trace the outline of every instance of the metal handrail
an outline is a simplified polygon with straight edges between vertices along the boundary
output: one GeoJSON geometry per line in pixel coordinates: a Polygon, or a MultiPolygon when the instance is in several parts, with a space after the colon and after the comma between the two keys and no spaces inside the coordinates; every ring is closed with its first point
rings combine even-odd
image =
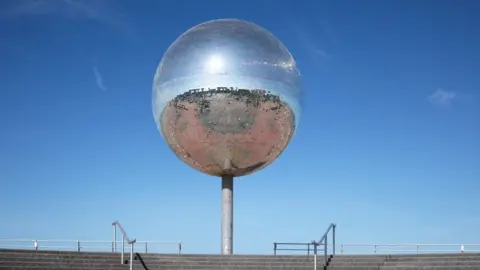
{"type": "MultiPolygon", "coordinates": [[[[5,238],[0,238],[0,248],[23,249],[48,250],[79,251],[104,252],[113,252],[112,240],[85,240],[63,239],[27,239],[5,238]]],[[[164,251],[163,247],[172,246],[176,247],[175,252],[180,255],[182,251],[182,241],[143,241],[137,240],[135,244],[135,248],[134,252],[139,253],[172,253],[168,251],[164,251]],[[162,248],[161,251],[157,248],[162,248]]],[[[121,244],[121,241],[116,241],[116,245],[121,244]]]]}
{"type": "Polygon", "coordinates": [[[133,257],[134,245],[136,241],[136,239],[130,239],[125,231],[121,225],[119,221],[116,221],[111,224],[114,228],[114,232],[112,244],[113,248],[113,252],[116,252],[116,245],[117,241],[116,237],[117,227],[119,228],[122,235],[122,245],[121,260],[121,264],[125,264],[124,257],[125,240],[131,245],[130,254],[130,261],[129,259],[130,270],[133,270],[133,257]]]}
{"type": "MultiPolygon", "coordinates": [[[[340,254],[345,254],[345,248],[367,248],[371,250],[373,254],[415,254],[438,253],[459,253],[480,252],[480,244],[431,244],[427,243],[423,244],[412,244],[406,243],[408,244],[340,244],[340,254]],[[422,249],[426,247],[429,249],[422,249]]],[[[355,254],[367,254],[369,253],[357,252],[352,253],[355,254]]]]}
{"type": "Polygon", "coordinates": [[[274,242],[274,255],[277,255],[277,251],[307,251],[307,255],[310,255],[310,251],[313,251],[313,248],[310,247],[313,246],[312,242],[289,242],[291,243],[283,242],[274,242]],[[306,248],[280,248],[277,246],[282,246],[280,245],[289,246],[306,246],[306,248]]]}
{"type": "Polygon", "coordinates": [[[277,250],[294,251],[307,251],[307,254],[310,255],[311,246],[313,246],[314,262],[314,269],[317,270],[317,258],[318,246],[323,246],[323,250],[319,250],[324,252],[324,266],[327,266],[328,260],[328,235],[332,230],[332,254],[335,255],[335,236],[336,224],[331,223],[324,234],[319,241],[312,241],[309,243],[303,243],[299,242],[295,243],[282,243],[274,242],[274,254],[276,256],[277,250]],[[305,246],[308,248],[282,248],[278,248],[278,245],[297,246],[305,246]]]}
{"type": "Polygon", "coordinates": [[[314,270],[318,269],[317,268],[317,258],[316,260],[317,254],[317,246],[322,245],[325,247],[323,249],[324,253],[324,266],[327,266],[328,260],[328,235],[331,230],[332,230],[332,254],[335,255],[335,234],[336,224],[332,223],[331,223],[322,237],[318,242],[312,241],[312,243],[314,246],[314,270]]]}
{"type": "Polygon", "coordinates": [[[113,225],[115,229],[115,234],[116,232],[116,228],[117,226],[120,230],[123,236],[127,241],[129,244],[132,243],[136,242],[136,239],[130,240],[130,239],[119,221],[116,221],[112,223],[112,227],[113,225]]]}
{"type": "MultiPolygon", "coordinates": [[[[364,244],[349,243],[336,245],[339,254],[362,254],[366,255],[371,254],[383,255],[404,254],[419,254],[442,253],[446,254],[471,253],[480,253],[480,243],[470,243],[466,244],[462,243],[445,244],[419,243],[415,244],[411,243],[395,244],[364,244]]],[[[42,250],[69,251],[112,252],[112,240],[85,240],[63,239],[27,239],[5,238],[0,238],[0,249],[42,250]]],[[[157,246],[172,245],[178,246],[176,252],[181,253],[181,241],[141,241],[137,240],[135,244],[135,253],[159,253],[157,246]]],[[[298,247],[297,251],[308,251],[308,248],[304,249],[300,248],[300,244],[307,248],[310,244],[310,255],[313,250],[311,242],[305,242],[301,243],[275,243],[280,246],[284,244],[287,246],[291,244],[298,247]]],[[[291,249],[285,248],[285,249],[276,247],[279,252],[281,250],[288,251],[291,249]]],[[[329,248],[333,248],[331,244],[328,244],[329,248]]],[[[117,241],[118,245],[122,241],[117,241]]],[[[160,253],[170,253],[161,251],[160,253]]]]}

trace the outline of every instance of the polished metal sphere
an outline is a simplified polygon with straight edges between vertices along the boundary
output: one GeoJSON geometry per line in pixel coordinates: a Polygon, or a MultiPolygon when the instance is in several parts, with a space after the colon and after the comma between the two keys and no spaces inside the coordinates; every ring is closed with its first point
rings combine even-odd
{"type": "Polygon", "coordinates": [[[190,29],[180,36],[166,51],[157,69],[154,77],[152,103],[154,117],[158,127],[170,147],[181,159],[192,167],[210,175],[221,176],[225,175],[240,176],[254,172],[265,167],[276,159],[287,146],[298,125],[301,111],[300,104],[301,78],[294,59],[285,46],[270,32],[252,23],[234,19],[223,19],[205,22],[190,29]]]}

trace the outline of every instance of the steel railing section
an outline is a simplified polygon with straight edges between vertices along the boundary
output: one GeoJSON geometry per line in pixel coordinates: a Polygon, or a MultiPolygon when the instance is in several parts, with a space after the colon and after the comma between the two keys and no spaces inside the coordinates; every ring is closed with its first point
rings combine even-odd
{"type": "Polygon", "coordinates": [[[116,221],[112,223],[114,230],[112,244],[112,252],[116,252],[117,236],[117,227],[120,231],[122,236],[122,242],[121,240],[122,245],[121,254],[121,264],[125,263],[124,257],[125,247],[125,240],[131,246],[130,249],[130,258],[129,262],[130,270],[133,270],[133,255],[135,247],[136,239],[130,239],[125,231],[121,225],[119,221],[116,221]]]}
{"type": "MultiPolygon", "coordinates": [[[[24,239],[0,239],[0,248],[9,249],[24,249],[41,250],[68,251],[113,252],[112,247],[112,241],[100,240],[71,240],[67,239],[53,240],[46,240],[38,239],[40,240],[24,239]]],[[[176,254],[181,254],[182,248],[182,241],[138,241],[137,239],[134,249],[134,253],[153,253],[176,254]]],[[[121,245],[123,241],[116,241],[116,244],[121,245]]]]}
{"type": "Polygon", "coordinates": [[[130,270],[133,270],[134,253],[141,253],[143,248],[144,253],[148,253],[149,248],[153,245],[176,244],[178,248],[178,253],[181,254],[182,245],[181,242],[149,241],[145,241],[141,242],[134,239],[129,238],[126,232],[119,221],[116,221],[111,224],[113,227],[113,237],[112,241],[91,241],[69,240],[42,240],[34,239],[36,240],[26,239],[0,239],[0,248],[19,249],[49,250],[76,251],[87,251],[108,252],[109,247],[107,246],[111,245],[111,252],[117,252],[117,244],[121,243],[121,264],[125,264],[124,256],[125,250],[125,243],[130,244],[130,257],[129,264],[130,270]],[[122,237],[122,241],[117,241],[117,228],[120,232],[122,237]],[[139,249],[138,245],[143,244],[143,247],[139,249]],[[104,244],[104,246],[100,246],[100,244],[104,244]]]}
{"type": "Polygon", "coordinates": [[[331,223],[324,234],[319,241],[303,242],[274,242],[274,255],[277,255],[277,251],[299,252],[306,252],[308,257],[312,253],[314,257],[314,269],[317,269],[317,255],[318,251],[323,251],[324,255],[324,266],[328,266],[329,254],[335,255],[335,251],[339,248],[341,254],[380,254],[384,255],[401,254],[417,254],[440,253],[453,253],[480,252],[480,244],[344,244],[337,246],[335,242],[335,234],[336,224],[331,223]],[[332,235],[331,243],[328,241],[330,240],[329,235],[330,231],[332,235]]]}
{"type": "Polygon", "coordinates": [[[335,255],[335,236],[336,224],[331,223],[324,234],[319,241],[303,242],[299,242],[295,243],[295,242],[284,243],[274,242],[274,255],[276,255],[278,251],[307,251],[307,255],[310,255],[310,252],[313,251],[314,261],[314,270],[318,269],[317,268],[317,257],[318,251],[323,251],[324,255],[324,262],[323,266],[327,267],[328,261],[328,250],[331,246],[332,254],[335,255]],[[329,244],[328,240],[329,240],[328,236],[331,231],[332,233],[332,244],[329,244]],[[319,250],[319,247],[324,248],[319,250]],[[287,246],[285,247],[278,247],[280,246],[287,246]]]}
{"type": "MultiPolygon", "coordinates": [[[[381,255],[385,254],[389,255],[394,254],[414,254],[443,253],[480,253],[480,244],[430,244],[427,243],[423,244],[345,244],[337,245],[336,249],[340,250],[340,254],[377,254],[381,255]]],[[[100,240],[74,240],[64,239],[54,240],[40,239],[36,240],[32,239],[0,239],[0,248],[9,249],[53,250],[70,251],[85,251],[112,252],[112,241],[100,240]]],[[[176,253],[181,254],[182,250],[182,241],[137,241],[135,247],[135,253],[161,253],[168,254],[176,253]]],[[[276,248],[273,253],[276,254],[280,251],[300,251],[309,255],[313,255],[313,246],[312,242],[283,242],[285,243],[276,242],[276,248]],[[280,247],[285,245],[285,249],[280,247]]],[[[327,244],[328,248],[333,250],[333,245],[327,244]]],[[[116,243],[121,244],[121,240],[116,243]]]]}
{"type": "MultiPolygon", "coordinates": [[[[425,243],[427,244],[345,244],[337,245],[335,249],[340,250],[340,254],[346,255],[371,254],[385,255],[404,254],[417,254],[440,253],[480,253],[480,244],[431,244],[425,243]]],[[[274,249],[274,254],[276,254],[280,251],[300,251],[294,254],[302,253],[301,254],[313,255],[313,244],[309,242],[280,243],[278,242],[273,245],[277,244],[276,252],[274,249]]],[[[329,250],[334,248],[331,244],[328,244],[329,250]]]]}
{"type": "Polygon", "coordinates": [[[425,243],[423,244],[343,244],[339,246],[341,254],[411,254],[445,253],[455,253],[480,252],[480,244],[433,244],[425,243]]]}

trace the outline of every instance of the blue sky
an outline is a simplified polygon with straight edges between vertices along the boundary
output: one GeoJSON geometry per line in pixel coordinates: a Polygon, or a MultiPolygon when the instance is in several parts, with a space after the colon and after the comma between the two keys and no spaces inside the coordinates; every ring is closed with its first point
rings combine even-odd
{"type": "Polygon", "coordinates": [[[475,1],[281,1],[225,1],[207,0],[203,1],[9,0],[0,3],[0,178],[0,238],[87,239],[110,240],[112,221],[119,219],[130,235],[142,240],[183,240],[186,252],[220,253],[220,180],[196,172],[173,155],[157,130],[151,113],[151,90],[154,72],[165,50],[180,34],[198,23],[217,18],[239,18],[254,22],[273,32],[292,52],[302,73],[305,95],[301,124],[290,146],[274,164],[255,174],[235,181],[235,230],[234,251],[238,253],[270,253],[273,241],[309,241],[320,237],[330,222],[338,223],[338,243],[479,243],[480,171],[480,29],[480,4],[475,1]]]}

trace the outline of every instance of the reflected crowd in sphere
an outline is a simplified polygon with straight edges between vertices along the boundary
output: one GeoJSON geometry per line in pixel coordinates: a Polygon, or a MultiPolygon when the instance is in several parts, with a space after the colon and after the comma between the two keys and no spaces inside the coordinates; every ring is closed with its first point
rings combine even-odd
{"type": "Polygon", "coordinates": [[[166,141],[175,154],[191,167],[208,174],[218,176],[230,175],[235,176],[243,176],[257,171],[273,162],[288,145],[299,123],[301,109],[300,104],[301,78],[294,59],[285,46],[270,32],[252,23],[233,19],[225,19],[206,22],[191,28],[179,37],[166,51],[155,73],[152,101],[154,117],[158,127],[166,141]]]}

